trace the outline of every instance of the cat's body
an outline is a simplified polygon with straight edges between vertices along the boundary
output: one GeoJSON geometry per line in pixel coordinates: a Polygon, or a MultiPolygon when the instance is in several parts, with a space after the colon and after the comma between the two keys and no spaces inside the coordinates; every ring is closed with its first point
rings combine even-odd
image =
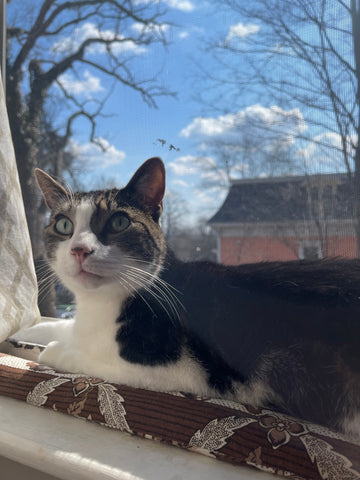
{"type": "MultiPolygon", "coordinates": [[[[142,166],[124,189],[71,195],[42,172],[37,174],[39,184],[52,214],[45,235],[50,263],[62,281],[75,294],[77,305],[76,320],[50,327],[63,339],[49,344],[41,356],[41,361],[58,369],[84,373],[119,383],[158,390],[178,390],[206,396],[216,396],[274,408],[360,437],[360,260],[331,260],[308,262],[268,263],[227,267],[207,262],[182,263],[167,249],[158,223],[164,189],[164,169],[160,159],[151,159],[142,166]]],[[[32,330],[33,334],[45,327],[39,325],[32,330]]]]}

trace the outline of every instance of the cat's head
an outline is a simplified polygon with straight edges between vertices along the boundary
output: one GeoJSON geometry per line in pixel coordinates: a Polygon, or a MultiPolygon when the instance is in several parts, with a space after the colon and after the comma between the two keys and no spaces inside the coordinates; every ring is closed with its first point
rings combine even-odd
{"type": "Polygon", "coordinates": [[[51,212],[49,224],[45,229],[45,243],[50,264],[64,284],[75,294],[93,290],[115,293],[119,292],[131,294],[143,286],[148,286],[159,271],[166,252],[165,242],[159,223],[162,207],[162,201],[165,189],[165,169],[162,161],[158,158],[150,158],[139,168],[125,187],[121,189],[115,189],[73,193],[63,187],[46,173],[39,169],[35,171],[36,179],[51,212]]]}

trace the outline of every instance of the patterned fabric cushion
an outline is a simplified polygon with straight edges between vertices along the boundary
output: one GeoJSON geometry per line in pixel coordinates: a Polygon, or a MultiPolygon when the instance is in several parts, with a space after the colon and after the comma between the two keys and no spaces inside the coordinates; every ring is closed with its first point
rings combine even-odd
{"type": "Polygon", "coordinates": [[[33,324],[39,317],[37,305],[37,289],[29,236],[26,221],[22,197],[6,110],[2,85],[0,80],[0,202],[1,207],[0,216],[0,316],[0,341],[4,340],[19,329],[33,324]]]}
{"type": "Polygon", "coordinates": [[[161,393],[109,383],[98,378],[90,378],[83,375],[59,372],[35,362],[0,353],[0,394],[24,401],[31,405],[47,408],[132,434],[177,446],[239,465],[247,465],[292,479],[317,480],[360,480],[360,445],[348,442],[340,435],[322,427],[294,419],[278,413],[232,402],[213,399],[190,398],[180,393],[161,393]]]}

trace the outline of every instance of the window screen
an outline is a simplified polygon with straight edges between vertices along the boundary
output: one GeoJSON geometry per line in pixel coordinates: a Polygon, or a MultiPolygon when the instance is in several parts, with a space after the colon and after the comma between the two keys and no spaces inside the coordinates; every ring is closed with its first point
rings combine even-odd
{"type": "MultiPolygon", "coordinates": [[[[359,118],[359,4],[354,0],[255,0],[214,0],[198,3],[193,0],[68,2],[49,2],[34,0],[12,0],[7,6],[7,59],[6,88],[8,112],[33,249],[40,276],[45,258],[41,232],[46,221],[47,210],[36,188],[32,172],[36,165],[77,191],[124,185],[142,162],[153,155],[163,157],[167,170],[167,192],[162,223],[166,239],[177,255],[184,260],[213,260],[229,264],[277,260],[312,259],[332,256],[357,257],[359,248],[359,155],[358,140],[359,118]]],[[[57,285],[58,300],[67,305],[72,301],[57,285]]]]}

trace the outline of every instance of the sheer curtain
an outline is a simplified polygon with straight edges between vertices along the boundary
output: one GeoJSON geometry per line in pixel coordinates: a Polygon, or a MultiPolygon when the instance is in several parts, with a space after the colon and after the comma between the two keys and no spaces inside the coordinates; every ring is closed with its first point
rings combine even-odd
{"type": "Polygon", "coordinates": [[[40,316],[37,305],[37,286],[30,241],[25,215],[23,202],[9,126],[3,89],[0,77],[0,207],[0,337],[1,342],[21,328],[29,326],[38,320],[40,316]]]}

